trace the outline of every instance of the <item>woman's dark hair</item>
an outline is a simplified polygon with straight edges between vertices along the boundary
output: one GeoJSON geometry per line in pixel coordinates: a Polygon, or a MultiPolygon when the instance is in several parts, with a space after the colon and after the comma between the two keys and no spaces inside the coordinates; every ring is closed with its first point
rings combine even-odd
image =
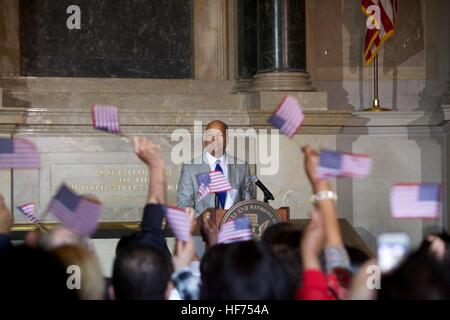
{"type": "Polygon", "coordinates": [[[450,299],[450,279],[447,272],[442,264],[429,254],[419,250],[408,256],[402,264],[392,274],[384,275],[381,281],[381,287],[378,298],[380,300],[446,300],[450,299]]]}
{"type": "Polygon", "coordinates": [[[289,223],[283,222],[281,223],[274,224],[267,228],[262,236],[261,241],[269,246],[275,244],[284,244],[297,251],[299,248],[300,241],[302,237],[302,230],[296,225],[289,223]]]}
{"type": "Polygon", "coordinates": [[[201,263],[201,276],[202,280],[201,291],[201,299],[212,300],[281,300],[290,298],[286,275],[267,247],[255,241],[247,241],[228,244],[222,244],[212,247],[204,256],[201,263]]]}
{"type": "MultiPolygon", "coordinates": [[[[450,273],[450,236],[447,232],[444,232],[440,233],[433,233],[429,234],[432,235],[436,237],[439,237],[444,242],[445,246],[445,252],[441,262],[449,273],[450,273]]],[[[430,254],[430,249],[431,243],[426,237],[422,242],[420,247],[419,247],[418,251],[423,253],[426,254],[430,254]]]]}
{"type": "Polygon", "coordinates": [[[10,248],[0,253],[0,297],[4,297],[9,300],[23,301],[30,298],[39,300],[44,299],[48,301],[77,300],[76,290],[70,290],[67,284],[68,278],[71,274],[67,273],[65,268],[55,256],[41,249],[37,249],[22,245],[10,248]]]}
{"type": "Polygon", "coordinates": [[[302,282],[302,266],[300,253],[299,251],[300,241],[302,237],[302,229],[297,225],[283,222],[272,225],[265,230],[261,240],[270,250],[278,262],[282,267],[287,276],[290,295],[291,297],[295,297],[295,295],[302,282]]]}

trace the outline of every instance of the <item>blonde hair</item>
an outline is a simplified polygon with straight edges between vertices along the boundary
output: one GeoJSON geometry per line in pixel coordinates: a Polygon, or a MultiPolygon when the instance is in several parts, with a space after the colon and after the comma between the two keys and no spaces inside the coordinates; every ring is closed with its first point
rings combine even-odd
{"type": "Polygon", "coordinates": [[[76,291],[80,300],[103,300],[105,291],[105,280],[102,274],[97,256],[92,252],[80,246],[74,245],[64,245],[52,251],[65,267],[67,268],[72,265],[75,265],[79,267],[81,271],[81,288],[76,291]]]}

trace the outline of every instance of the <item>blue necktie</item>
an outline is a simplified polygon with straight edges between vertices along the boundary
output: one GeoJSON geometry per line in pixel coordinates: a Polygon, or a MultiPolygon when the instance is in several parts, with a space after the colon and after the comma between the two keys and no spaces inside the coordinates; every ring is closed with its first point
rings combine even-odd
{"type": "MultiPolygon", "coordinates": [[[[217,193],[218,198],[222,208],[226,207],[225,206],[225,204],[227,192],[221,192],[217,193]]],[[[215,171],[221,171],[219,172],[223,173],[223,170],[221,166],[220,165],[220,161],[217,161],[216,164],[215,171]]]]}

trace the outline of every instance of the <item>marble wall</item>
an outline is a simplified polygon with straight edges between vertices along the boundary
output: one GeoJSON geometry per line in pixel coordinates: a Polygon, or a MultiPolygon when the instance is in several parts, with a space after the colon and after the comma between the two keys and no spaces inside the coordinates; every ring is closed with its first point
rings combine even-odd
{"type": "Polygon", "coordinates": [[[129,1],[80,0],[75,3],[71,1],[22,0],[20,4],[21,12],[21,74],[25,76],[99,77],[146,78],[189,78],[193,76],[192,21],[191,17],[192,1],[180,0],[152,1],[129,1]],[[65,12],[72,5],[78,5],[80,20],[79,29],[70,29],[71,17],[75,11],[65,12]]]}

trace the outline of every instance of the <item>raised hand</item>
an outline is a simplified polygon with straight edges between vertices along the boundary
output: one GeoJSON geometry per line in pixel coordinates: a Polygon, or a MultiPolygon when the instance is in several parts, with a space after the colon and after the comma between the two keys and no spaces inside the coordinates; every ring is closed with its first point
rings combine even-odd
{"type": "Polygon", "coordinates": [[[141,137],[133,137],[133,143],[134,151],[139,158],[150,167],[154,167],[163,166],[165,162],[163,155],[160,149],[160,146],[145,138],[141,137]]]}
{"type": "Polygon", "coordinates": [[[188,241],[181,241],[177,240],[176,245],[176,252],[172,259],[175,271],[178,271],[189,266],[196,256],[196,252],[194,243],[192,237],[190,237],[188,241]]]}
{"type": "Polygon", "coordinates": [[[219,232],[219,231],[218,227],[214,224],[210,217],[210,212],[206,212],[202,215],[201,220],[201,234],[205,242],[207,247],[209,248],[217,243],[217,236],[219,232]]]}

